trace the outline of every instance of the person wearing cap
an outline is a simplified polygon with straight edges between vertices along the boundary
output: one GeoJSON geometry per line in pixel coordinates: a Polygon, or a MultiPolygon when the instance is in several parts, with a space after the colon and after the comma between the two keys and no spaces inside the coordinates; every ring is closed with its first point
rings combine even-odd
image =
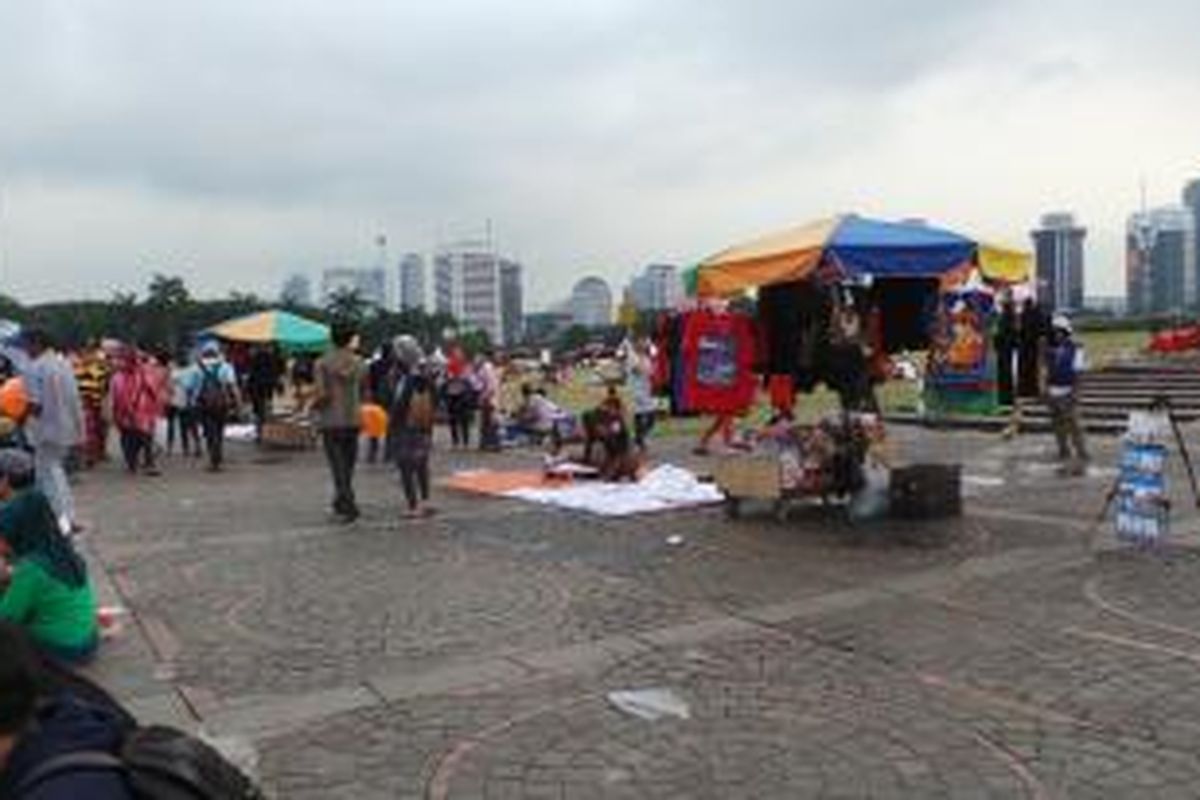
{"type": "Polygon", "coordinates": [[[389,415],[389,438],[407,504],[406,517],[410,519],[430,515],[433,510],[427,505],[430,494],[430,459],[436,404],[435,387],[420,347],[412,336],[399,336],[393,344],[395,362],[394,393],[389,415]]]}
{"type": "Polygon", "coordinates": [[[223,468],[225,428],[231,414],[235,414],[242,402],[234,367],[223,357],[220,346],[216,341],[208,340],[201,345],[195,368],[190,375],[191,381],[187,398],[188,407],[193,409],[201,428],[209,461],[209,472],[218,472],[223,468]]]}
{"type": "Polygon", "coordinates": [[[1078,376],[1087,367],[1083,348],[1074,341],[1071,320],[1062,313],[1053,315],[1046,359],[1046,392],[1048,405],[1051,411],[1059,458],[1074,472],[1081,473],[1089,458],[1083,431],[1079,419],[1077,402],[1078,376]]]}
{"type": "Polygon", "coordinates": [[[21,450],[0,450],[0,555],[7,563],[0,602],[0,619],[23,626],[37,646],[50,656],[66,663],[85,663],[93,657],[99,642],[96,599],[84,561],[64,534],[45,495],[33,485],[33,460],[21,450]]]}

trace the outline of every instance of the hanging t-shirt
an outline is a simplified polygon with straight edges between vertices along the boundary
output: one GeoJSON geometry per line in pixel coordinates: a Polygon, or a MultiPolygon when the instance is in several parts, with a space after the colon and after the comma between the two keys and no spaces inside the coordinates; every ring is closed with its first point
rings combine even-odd
{"type": "Polygon", "coordinates": [[[685,401],[687,409],[707,413],[742,413],[754,402],[756,385],[753,369],[755,357],[755,333],[752,321],[745,314],[698,311],[685,315],[681,359],[684,369],[685,401]]]}

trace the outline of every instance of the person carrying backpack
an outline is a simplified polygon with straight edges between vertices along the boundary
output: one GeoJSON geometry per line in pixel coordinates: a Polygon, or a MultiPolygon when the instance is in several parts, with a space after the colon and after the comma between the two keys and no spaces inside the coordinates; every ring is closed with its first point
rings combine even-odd
{"type": "Polygon", "coordinates": [[[0,622],[0,798],[26,800],[137,800],[118,770],[66,766],[39,777],[55,761],[91,752],[115,758],[126,731],[119,715],[82,701],[71,692],[50,687],[41,659],[20,627],[0,622]]]}
{"type": "Polygon", "coordinates": [[[209,471],[214,472],[220,471],[223,465],[225,427],[230,416],[236,412],[241,403],[237,385],[237,380],[232,366],[222,357],[219,345],[212,340],[202,346],[192,378],[192,385],[189,394],[189,406],[194,409],[201,426],[209,459],[209,471]]]}
{"type": "Polygon", "coordinates": [[[397,376],[389,420],[389,436],[408,507],[405,516],[410,519],[431,515],[434,511],[427,505],[430,492],[430,471],[429,466],[436,407],[436,397],[434,384],[428,373],[420,347],[411,336],[399,336],[394,343],[397,376]]]}
{"type": "Polygon", "coordinates": [[[184,732],[160,726],[142,726],[102,688],[38,655],[19,627],[0,622],[0,799],[11,800],[263,800],[263,794],[247,776],[209,745],[184,732]]]}

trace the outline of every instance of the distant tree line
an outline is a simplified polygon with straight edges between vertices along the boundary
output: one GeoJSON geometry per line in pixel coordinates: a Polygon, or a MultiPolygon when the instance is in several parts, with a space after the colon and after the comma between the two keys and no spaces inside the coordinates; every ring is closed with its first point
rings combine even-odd
{"type": "MultiPolygon", "coordinates": [[[[411,334],[428,347],[441,343],[445,332],[457,329],[453,316],[439,313],[431,314],[415,309],[393,312],[373,307],[352,291],[335,295],[324,308],[302,306],[292,302],[272,303],[253,294],[234,292],[222,299],[194,299],[182,278],[155,273],[142,297],[134,293],[116,293],[108,300],[64,301],[27,305],[0,294],[0,319],[11,319],[23,325],[42,328],[64,347],[78,347],[106,337],[130,342],[148,350],[175,353],[191,345],[199,332],[229,319],[278,307],[327,324],[339,319],[351,321],[361,330],[364,348],[373,348],[383,341],[400,334],[411,334]]],[[[476,333],[462,337],[472,352],[490,347],[485,334],[476,333]]]]}

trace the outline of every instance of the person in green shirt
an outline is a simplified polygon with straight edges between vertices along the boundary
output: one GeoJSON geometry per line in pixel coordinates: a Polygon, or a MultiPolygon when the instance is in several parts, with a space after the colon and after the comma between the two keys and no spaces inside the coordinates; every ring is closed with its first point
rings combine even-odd
{"type": "Polygon", "coordinates": [[[0,598],[0,618],[23,626],[37,645],[50,656],[68,663],[85,663],[94,656],[99,640],[95,596],[84,561],[64,534],[46,497],[33,486],[32,459],[20,451],[0,450],[0,555],[8,564],[0,598]]]}

